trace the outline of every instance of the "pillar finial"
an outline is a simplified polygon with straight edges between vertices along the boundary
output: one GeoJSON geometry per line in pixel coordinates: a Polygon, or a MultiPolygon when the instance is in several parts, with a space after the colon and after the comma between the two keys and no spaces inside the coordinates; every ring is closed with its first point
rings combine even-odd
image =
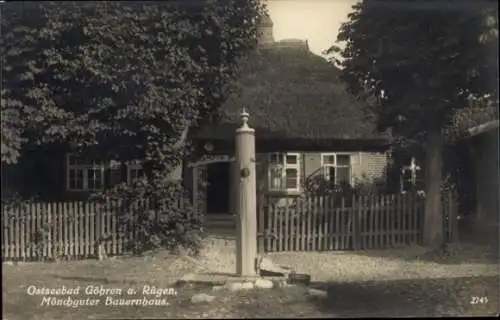
{"type": "Polygon", "coordinates": [[[247,113],[245,107],[243,107],[243,109],[240,115],[240,116],[242,123],[242,128],[246,129],[249,128],[248,123],[249,117],[249,113],[247,113]]]}

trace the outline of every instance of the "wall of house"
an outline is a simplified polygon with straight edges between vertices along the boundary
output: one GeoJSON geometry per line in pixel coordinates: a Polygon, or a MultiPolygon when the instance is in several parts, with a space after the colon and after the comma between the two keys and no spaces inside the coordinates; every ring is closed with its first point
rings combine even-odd
{"type": "MultiPolygon", "coordinates": [[[[386,171],[389,159],[388,154],[384,152],[353,152],[351,156],[353,184],[357,181],[368,183],[385,183],[386,171]]],[[[258,195],[261,199],[267,195],[272,195],[280,205],[289,202],[294,201],[296,197],[302,195],[305,190],[298,192],[268,192],[268,153],[257,153],[256,158],[257,184],[257,189],[258,195]]],[[[301,184],[305,184],[317,178],[322,179],[321,158],[321,153],[311,152],[304,152],[301,158],[301,184]]]]}
{"type": "MultiPolygon", "coordinates": [[[[35,199],[41,201],[86,201],[93,192],[77,191],[71,191],[67,190],[67,176],[66,149],[58,146],[44,146],[29,150],[24,150],[17,164],[9,165],[2,165],[2,199],[17,194],[26,199],[35,199]]],[[[124,165],[113,167],[106,165],[104,172],[104,184],[106,188],[127,181],[127,167],[124,165]]],[[[171,173],[170,178],[174,180],[182,180],[182,163],[171,173]]]]}
{"type": "MultiPolygon", "coordinates": [[[[350,152],[353,182],[366,180],[370,181],[382,179],[385,179],[386,169],[388,162],[388,157],[387,153],[367,152],[350,152]]],[[[304,153],[302,158],[303,164],[304,177],[308,179],[322,174],[321,169],[321,153],[312,153],[304,153]]]]}
{"type": "Polygon", "coordinates": [[[16,192],[26,199],[32,199],[42,201],[55,201],[64,200],[65,184],[64,158],[62,148],[55,146],[45,146],[28,150],[24,150],[18,162],[15,166],[15,172],[17,170],[16,181],[10,181],[16,185],[16,192]]]}
{"type": "MultiPolygon", "coordinates": [[[[379,153],[375,152],[351,152],[351,159],[353,183],[357,181],[368,183],[380,182],[385,183],[386,169],[388,162],[388,155],[384,152],[379,153]]],[[[270,192],[268,184],[268,162],[269,160],[268,153],[256,153],[256,180],[258,202],[265,201],[266,196],[271,195],[275,203],[279,205],[283,205],[288,202],[292,202],[304,193],[305,189],[298,191],[277,191],[270,192]]],[[[299,152],[301,155],[301,170],[300,174],[301,180],[301,185],[306,185],[315,179],[321,179],[323,175],[321,167],[321,153],[317,152],[299,152]]],[[[183,179],[185,187],[189,190],[193,190],[193,168],[189,166],[184,166],[183,179]]],[[[230,190],[236,191],[235,187],[231,186],[230,190]]],[[[233,167],[232,171],[236,173],[236,168],[233,167]]],[[[237,184],[236,179],[231,184],[237,184]]]]}
{"type": "Polygon", "coordinates": [[[356,177],[361,179],[365,173],[368,179],[375,180],[385,180],[387,172],[387,167],[389,163],[389,154],[385,152],[371,152],[373,153],[360,152],[361,160],[359,164],[353,168],[353,175],[356,177]]]}
{"type": "Polygon", "coordinates": [[[22,176],[21,171],[19,166],[14,164],[1,164],[1,187],[0,191],[2,200],[10,198],[14,196],[19,193],[22,188],[21,178],[22,176]]]}

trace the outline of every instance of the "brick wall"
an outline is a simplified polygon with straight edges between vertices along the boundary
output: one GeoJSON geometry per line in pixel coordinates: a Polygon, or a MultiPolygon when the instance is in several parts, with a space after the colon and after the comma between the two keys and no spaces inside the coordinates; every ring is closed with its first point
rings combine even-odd
{"type": "Polygon", "coordinates": [[[386,173],[389,157],[387,153],[362,153],[362,162],[366,161],[366,165],[363,169],[367,176],[375,179],[384,178],[386,173]]]}

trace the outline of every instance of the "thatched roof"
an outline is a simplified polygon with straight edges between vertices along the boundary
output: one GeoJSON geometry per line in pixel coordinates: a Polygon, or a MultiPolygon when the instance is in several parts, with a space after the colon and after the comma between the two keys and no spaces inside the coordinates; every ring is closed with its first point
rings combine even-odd
{"type": "Polygon", "coordinates": [[[263,47],[248,57],[242,64],[241,76],[237,84],[237,90],[228,100],[223,107],[224,119],[221,123],[202,128],[196,135],[207,139],[232,139],[234,131],[240,122],[239,115],[244,106],[250,115],[249,124],[256,129],[257,139],[328,139],[355,140],[386,139],[389,135],[377,133],[374,119],[367,116],[364,104],[348,93],[339,78],[340,71],[329,63],[325,59],[310,52],[306,41],[292,39],[278,42],[263,47]]]}
{"type": "Polygon", "coordinates": [[[499,120],[492,120],[480,125],[473,127],[468,130],[468,132],[470,136],[474,136],[487,132],[500,128],[500,124],[499,120]]]}
{"type": "Polygon", "coordinates": [[[498,102],[494,102],[484,99],[486,100],[471,100],[469,106],[465,108],[456,111],[448,125],[445,129],[445,135],[450,144],[460,139],[479,134],[478,130],[482,132],[487,128],[491,128],[493,126],[498,125],[499,113],[498,102]]]}

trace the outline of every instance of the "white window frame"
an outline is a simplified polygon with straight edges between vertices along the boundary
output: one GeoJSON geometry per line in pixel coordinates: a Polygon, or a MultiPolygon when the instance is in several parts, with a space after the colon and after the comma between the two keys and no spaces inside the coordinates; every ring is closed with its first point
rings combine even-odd
{"type": "Polygon", "coordinates": [[[335,172],[335,179],[334,184],[338,186],[337,177],[338,179],[337,169],[338,167],[346,168],[348,167],[350,171],[349,174],[350,176],[349,183],[352,187],[353,183],[353,175],[352,171],[353,163],[353,157],[351,153],[339,152],[335,152],[333,153],[321,153],[320,160],[320,164],[325,180],[330,181],[329,172],[328,168],[334,168],[335,172]],[[349,156],[349,166],[337,166],[337,156],[349,156]],[[329,157],[334,156],[334,163],[325,163],[325,157],[329,157]]]}
{"type": "Polygon", "coordinates": [[[419,181],[418,182],[417,175],[419,170],[420,172],[421,168],[421,167],[416,164],[416,160],[415,157],[411,157],[410,161],[410,165],[404,166],[401,167],[400,184],[400,189],[401,193],[405,193],[408,191],[404,189],[405,183],[405,173],[410,170],[411,176],[410,181],[413,186],[416,186],[419,181]]]}
{"type": "Polygon", "coordinates": [[[127,164],[127,184],[132,184],[132,177],[131,172],[135,170],[143,170],[142,165],[138,164],[127,164]]]}
{"type": "Polygon", "coordinates": [[[278,192],[300,191],[301,187],[301,154],[296,152],[274,152],[268,154],[268,181],[269,191],[278,192]],[[293,188],[286,188],[286,169],[295,169],[297,172],[297,177],[296,186],[293,188]],[[282,186],[284,181],[285,188],[273,188],[272,178],[274,178],[272,172],[275,169],[281,169],[282,186]],[[270,158],[274,156],[281,158],[282,164],[272,164],[270,158]],[[287,156],[295,156],[297,160],[295,164],[288,164],[286,160],[287,156]]]}
{"type": "Polygon", "coordinates": [[[76,191],[80,192],[93,191],[99,191],[104,189],[105,181],[105,164],[102,159],[100,165],[96,165],[86,164],[83,165],[79,164],[70,164],[71,157],[79,157],[75,154],[66,154],[66,189],[69,191],[76,191]],[[87,170],[91,169],[99,169],[100,178],[101,182],[101,188],[89,188],[88,174],[87,170]],[[72,188],[70,182],[70,170],[83,170],[83,177],[82,188],[72,188]]]}

